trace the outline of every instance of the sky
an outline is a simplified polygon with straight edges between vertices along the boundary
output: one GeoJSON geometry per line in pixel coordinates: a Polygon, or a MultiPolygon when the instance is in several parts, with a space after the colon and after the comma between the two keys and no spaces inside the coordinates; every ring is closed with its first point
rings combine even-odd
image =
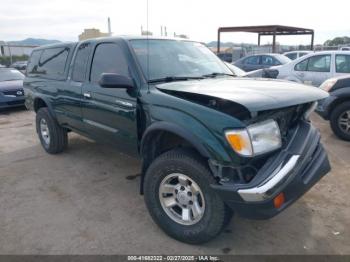
{"type": "MultiPolygon", "coordinates": [[[[350,4],[349,0],[316,1],[296,0],[283,1],[271,0],[245,0],[241,1],[227,0],[148,0],[148,9],[146,0],[10,0],[1,0],[0,7],[0,40],[8,41],[29,38],[36,38],[55,39],[63,41],[77,41],[79,34],[86,28],[97,28],[104,32],[107,32],[107,18],[110,17],[113,35],[139,35],[142,27],[147,29],[147,9],[148,11],[148,29],[155,35],[160,35],[160,26],[166,26],[168,35],[173,36],[174,32],[188,35],[191,39],[204,42],[215,41],[217,37],[217,28],[224,26],[244,26],[277,24],[315,29],[315,44],[321,43],[337,36],[350,36],[350,25],[348,21],[350,4]]],[[[224,33],[221,41],[230,41],[238,43],[256,43],[258,37],[254,34],[244,33],[224,33]]],[[[309,44],[311,36],[295,36],[291,37],[277,37],[277,41],[282,44],[309,44]]],[[[271,37],[262,37],[262,44],[272,41],[271,37]]]]}

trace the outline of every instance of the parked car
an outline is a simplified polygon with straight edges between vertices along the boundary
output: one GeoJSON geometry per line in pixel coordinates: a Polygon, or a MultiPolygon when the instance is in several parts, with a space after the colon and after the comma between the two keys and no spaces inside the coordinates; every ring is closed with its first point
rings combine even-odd
{"type": "Polygon", "coordinates": [[[311,53],[282,66],[278,66],[265,70],[277,78],[316,86],[320,86],[324,81],[330,78],[350,73],[350,51],[323,51],[321,52],[311,53]]]}
{"type": "Polygon", "coordinates": [[[27,61],[17,61],[15,62],[9,67],[17,69],[18,70],[25,71],[27,66],[27,61]]]}
{"type": "Polygon", "coordinates": [[[246,74],[246,72],[239,68],[227,62],[224,62],[225,64],[235,76],[242,77],[244,77],[246,74]]]}
{"type": "Polygon", "coordinates": [[[260,54],[258,55],[252,55],[244,57],[240,59],[232,64],[236,66],[247,72],[259,69],[268,68],[272,66],[281,65],[283,65],[290,62],[291,60],[287,57],[283,55],[279,54],[260,54]]]}
{"type": "Polygon", "coordinates": [[[330,170],[328,159],[320,141],[320,135],[308,119],[316,101],[328,96],[327,92],[300,84],[271,80],[255,80],[235,77],[223,62],[204,45],[194,41],[136,37],[114,37],[93,39],[77,43],[59,44],[37,48],[32,52],[24,83],[27,106],[36,112],[36,129],[43,148],[50,154],[61,153],[67,146],[68,141],[67,132],[73,131],[100,141],[104,141],[124,152],[140,158],[142,162],[140,184],[140,189],[152,218],[167,234],[181,241],[194,244],[208,241],[220,233],[229,221],[233,211],[245,217],[260,219],[275,216],[299,198],[330,170]]]}
{"type": "Polygon", "coordinates": [[[220,53],[216,55],[221,59],[221,60],[225,62],[232,63],[233,58],[231,57],[233,56],[232,53],[220,53]]]}
{"type": "Polygon", "coordinates": [[[0,108],[6,108],[19,106],[23,106],[25,101],[23,87],[23,83],[24,75],[16,69],[8,68],[0,68],[0,108]]]}
{"type": "Polygon", "coordinates": [[[287,56],[289,59],[294,60],[310,53],[312,53],[312,51],[291,51],[289,52],[285,52],[283,55],[287,56]]]}
{"type": "Polygon", "coordinates": [[[330,120],[330,125],[334,133],[340,138],[344,140],[350,141],[350,75],[333,78],[325,81],[320,87],[322,89],[329,92],[330,96],[318,102],[318,106],[316,112],[326,120],[330,120]]]}

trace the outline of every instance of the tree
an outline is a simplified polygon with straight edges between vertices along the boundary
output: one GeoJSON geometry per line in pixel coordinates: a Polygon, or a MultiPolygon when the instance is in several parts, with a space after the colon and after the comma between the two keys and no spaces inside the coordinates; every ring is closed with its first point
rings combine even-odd
{"type": "Polygon", "coordinates": [[[346,45],[350,44],[350,37],[344,36],[342,37],[337,37],[331,40],[327,40],[324,44],[326,46],[333,46],[346,45]]]}

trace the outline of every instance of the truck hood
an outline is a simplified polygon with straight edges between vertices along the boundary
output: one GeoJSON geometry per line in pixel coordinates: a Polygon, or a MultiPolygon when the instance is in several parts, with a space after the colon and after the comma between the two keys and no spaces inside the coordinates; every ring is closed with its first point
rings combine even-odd
{"type": "Polygon", "coordinates": [[[282,80],[262,79],[236,78],[217,78],[215,79],[193,80],[189,81],[165,83],[156,85],[156,88],[166,91],[185,93],[197,94],[228,100],[240,104],[245,107],[251,112],[254,112],[292,106],[319,100],[327,97],[328,93],[318,88],[295,83],[282,80]]]}

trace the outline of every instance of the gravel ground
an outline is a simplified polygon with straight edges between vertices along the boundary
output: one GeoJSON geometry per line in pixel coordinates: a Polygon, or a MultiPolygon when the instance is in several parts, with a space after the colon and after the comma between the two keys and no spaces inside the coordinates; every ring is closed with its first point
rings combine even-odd
{"type": "Polygon", "coordinates": [[[209,243],[199,246],[184,244],[167,237],[152,221],[144,205],[143,197],[139,195],[139,161],[119,153],[109,146],[101,145],[75,134],[70,134],[68,150],[62,154],[53,156],[46,154],[40,145],[35,132],[34,113],[21,109],[14,109],[0,112],[0,254],[170,254],[350,254],[350,143],[339,140],[331,132],[328,123],[313,114],[313,122],[321,130],[324,144],[329,154],[333,170],[297,202],[275,218],[264,221],[255,221],[234,217],[225,231],[217,238],[209,243]]]}

